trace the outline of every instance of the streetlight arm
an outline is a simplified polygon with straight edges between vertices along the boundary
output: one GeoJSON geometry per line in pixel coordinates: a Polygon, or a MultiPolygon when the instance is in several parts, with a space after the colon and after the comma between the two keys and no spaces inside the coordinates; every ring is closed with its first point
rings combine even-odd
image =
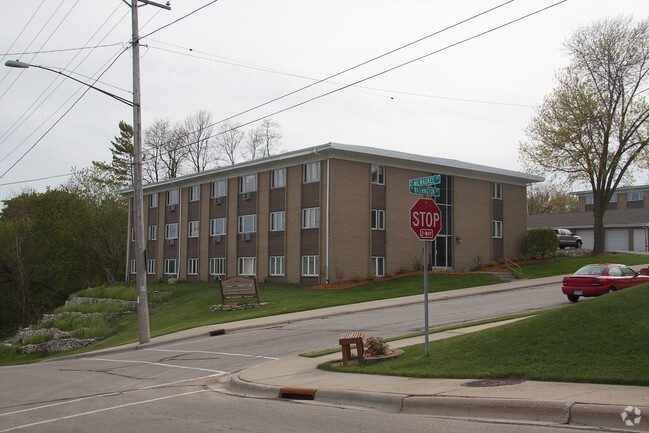
{"type": "Polygon", "coordinates": [[[61,71],[38,65],[31,64],[23,62],[16,60],[9,60],[5,62],[5,66],[15,68],[28,69],[26,68],[32,67],[41,69],[56,73],[79,83],[93,89],[98,91],[131,107],[134,106],[133,102],[129,100],[116,95],[97,87],[80,80],[70,75],[66,74],[61,71]]]}

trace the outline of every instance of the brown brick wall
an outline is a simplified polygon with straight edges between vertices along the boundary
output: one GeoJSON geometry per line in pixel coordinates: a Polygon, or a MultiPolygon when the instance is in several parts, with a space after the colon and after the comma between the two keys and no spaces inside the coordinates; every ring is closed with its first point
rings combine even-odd
{"type": "Polygon", "coordinates": [[[355,275],[365,278],[369,273],[370,266],[368,252],[371,248],[370,229],[370,194],[371,188],[370,169],[369,165],[361,163],[341,160],[330,160],[330,243],[330,280],[335,280],[336,275],[344,274],[344,279],[350,279],[355,275]]]}
{"type": "Polygon", "coordinates": [[[474,267],[479,257],[484,264],[492,260],[492,227],[491,192],[492,182],[454,177],[454,240],[459,238],[459,243],[455,240],[454,268],[461,270],[474,267]]]}
{"type": "Polygon", "coordinates": [[[503,228],[504,256],[507,258],[515,258],[521,256],[524,250],[524,241],[527,229],[526,187],[522,186],[503,184],[503,199],[504,217],[503,228]]]}

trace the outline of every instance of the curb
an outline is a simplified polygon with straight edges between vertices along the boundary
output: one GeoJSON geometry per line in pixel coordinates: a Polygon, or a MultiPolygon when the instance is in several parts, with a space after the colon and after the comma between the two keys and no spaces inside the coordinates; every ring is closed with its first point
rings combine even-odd
{"type": "MultiPolygon", "coordinates": [[[[276,399],[311,400],[330,405],[363,407],[387,412],[455,418],[502,420],[611,429],[615,431],[649,431],[649,423],[638,420],[638,424],[626,425],[621,416],[625,408],[617,405],[604,405],[546,400],[436,396],[416,396],[378,392],[270,386],[243,380],[237,375],[232,376],[226,388],[233,393],[245,396],[276,399]]],[[[644,414],[649,413],[649,407],[636,407],[644,414]]],[[[633,422],[635,417],[629,416],[629,422],[633,422]]]]}
{"type": "Polygon", "coordinates": [[[480,398],[458,397],[429,396],[425,397],[409,397],[404,400],[403,413],[439,416],[470,418],[491,418],[511,420],[520,420],[559,424],[568,424],[570,420],[570,410],[573,404],[572,402],[554,401],[540,401],[523,399],[480,398]]]}

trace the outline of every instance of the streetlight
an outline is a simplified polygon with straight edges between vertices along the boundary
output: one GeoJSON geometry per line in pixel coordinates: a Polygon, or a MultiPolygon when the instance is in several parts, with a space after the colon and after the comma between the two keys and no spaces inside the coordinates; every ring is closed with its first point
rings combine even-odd
{"type": "Polygon", "coordinates": [[[138,3],[142,3],[170,10],[169,2],[165,5],[148,0],[132,0],[130,5],[132,14],[133,79],[133,102],[125,99],[77,79],[60,71],[47,67],[9,60],[5,64],[6,66],[23,69],[33,67],[56,73],[71,79],[88,87],[96,90],[133,108],[133,119],[134,163],[133,178],[134,200],[134,215],[136,259],[136,284],[138,296],[138,314],[139,340],[140,344],[148,343],[150,339],[146,267],[146,256],[144,222],[143,190],[142,173],[142,141],[141,118],[139,44],[139,30],[137,9],[138,3]]]}

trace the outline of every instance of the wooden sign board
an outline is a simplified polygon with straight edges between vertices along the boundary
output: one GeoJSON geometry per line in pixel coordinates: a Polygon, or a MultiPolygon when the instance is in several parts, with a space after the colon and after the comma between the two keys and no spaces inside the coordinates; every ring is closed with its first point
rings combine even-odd
{"type": "Polygon", "coordinates": [[[256,278],[236,277],[232,277],[225,280],[219,280],[220,285],[221,299],[222,304],[225,304],[227,299],[255,298],[258,304],[260,303],[258,287],[256,278]]]}

